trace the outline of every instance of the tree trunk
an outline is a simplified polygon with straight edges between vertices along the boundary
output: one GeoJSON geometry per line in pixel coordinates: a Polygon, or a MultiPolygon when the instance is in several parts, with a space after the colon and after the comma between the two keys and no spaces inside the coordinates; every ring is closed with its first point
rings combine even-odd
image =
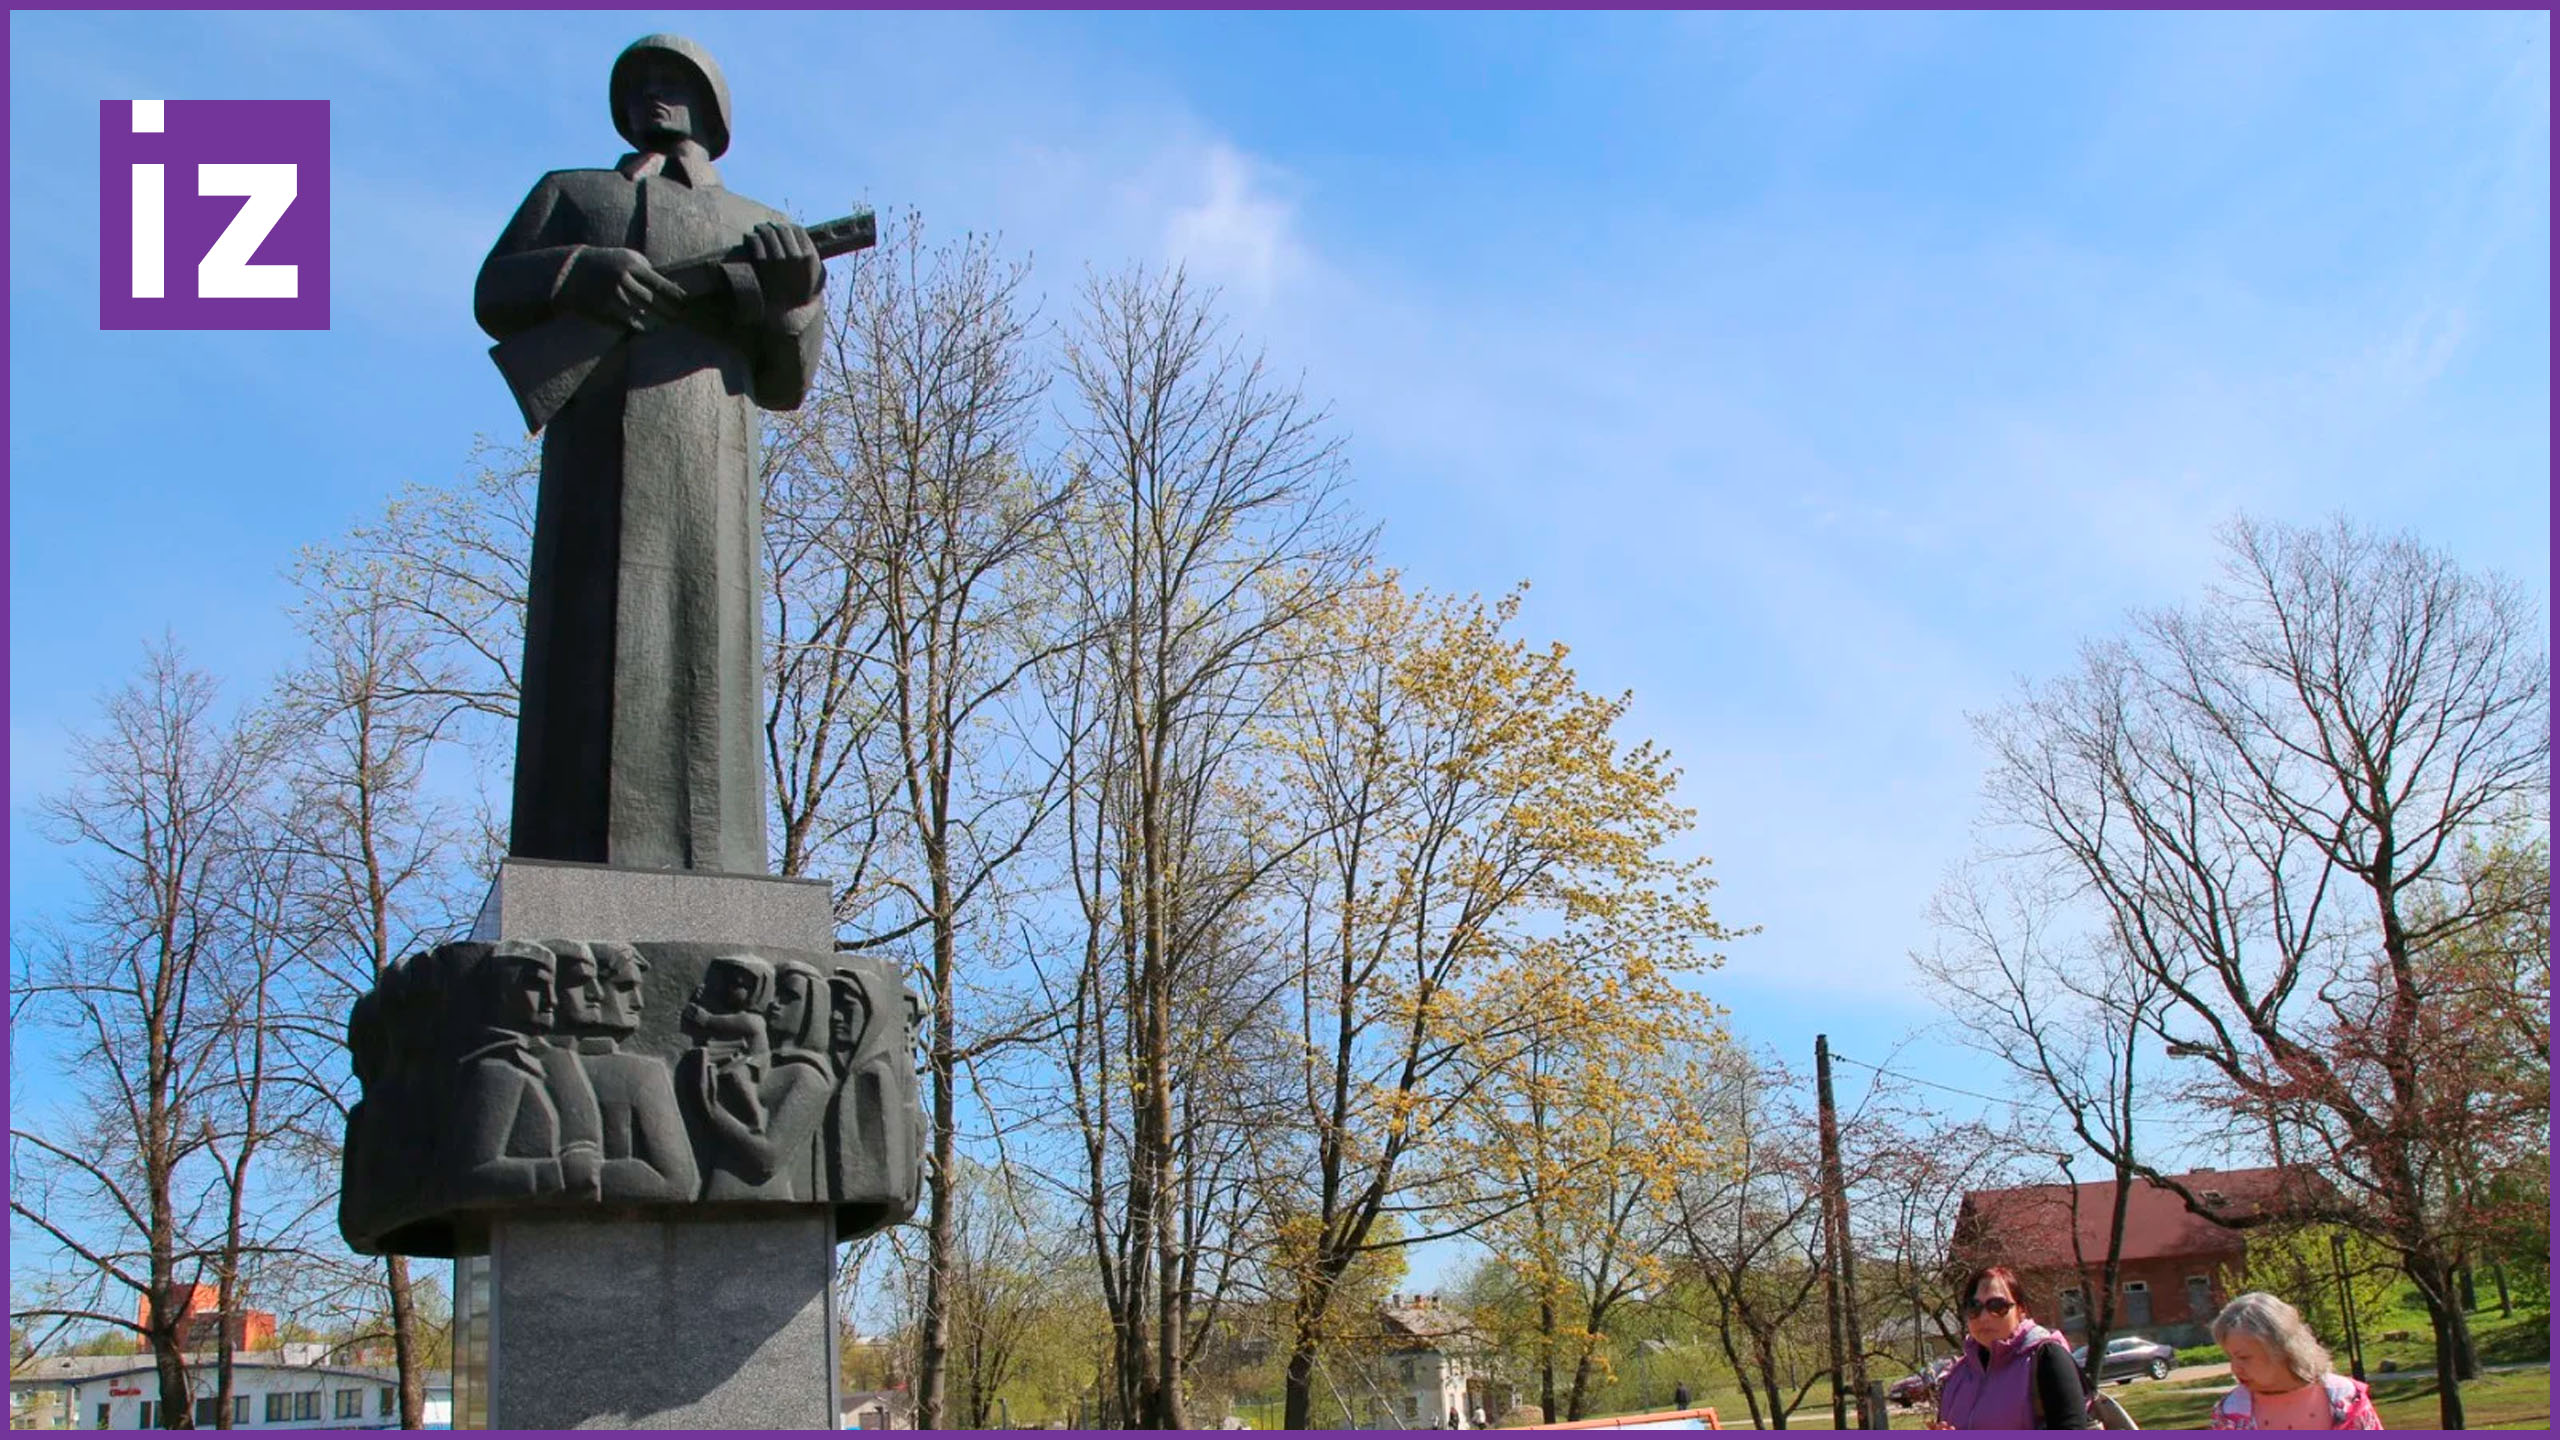
{"type": "Polygon", "coordinates": [[[418,1322],[407,1257],[394,1255],[385,1259],[386,1286],[389,1296],[392,1318],[392,1340],[397,1381],[400,1428],[407,1430],[423,1429],[425,1422],[426,1376],[417,1335],[418,1322]]]}
{"type": "Polygon", "coordinates": [[[1776,1368],[1773,1337],[1754,1334],[1754,1346],[1762,1384],[1767,1398],[1771,1429],[1787,1430],[1789,1408],[1784,1399],[1783,1387],[1776,1368]]]}
{"type": "Polygon", "coordinates": [[[1571,1389],[1568,1396],[1565,1418],[1569,1421],[1583,1419],[1592,1359],[1588,1349],[1578,1358],[1574,1371],[1571,1389]]]}
{"type": "Polygon", "coordinates": [[[2121,1258],[2133,1176],[2129,1165],[2118,1164],[2107,1251],[2101,1274],[2101,1294],[2095,1307],[2087,1311],[2083,1373],[2085,1394],[2096,1395],[2103,1386],[2104,1347],[2112,1329],[2121,1274],[2121,1258]]]}
{"type": "Polygon", "coordinates": [[[1542,1299],[1539,1308],[1541,1411],[1543,1423],[1553,1424],[1562,1419],[1558,1412],[1555,1369],[1555,1318],[1552,1303],[1542,1299]]]}
{"type": "Polygon", "coordinates": [[[2451,1430],[2466,1429],[2465,1409],[2460,1390],[2461,1379],[2454,1318],[2458,1313],[2447,1267],[2434,1255],[2423,1251],[2410,1255],[2407,1270],[2428,1309],[2434,1341],[2440,1428],[2451,1430]]]}
{"type": "Polygon", "coordinates": [[[215,1429],[232,1429],[232,1399],[234,1384],[234,1349],[231,1319],[237,1300],[236,1258],[227,1263],[218,1288],[216,1362],[217,1371],[213,1415],[215,1429]]]}
{"type": "Polygon", "coordinates": [[[2453,1347],[2457,1375],[2465,1382],[2477,1380],[2482,1373],[2477,1350],[2465,1307],[2457,1305],[2447,1311],[2448,1334],[2453,1347]]]}
{"type": "Polygon", "coordinates": [[[931,1163],[928,1168],[927,1268],[918,1383],[918,1429],[943,1427],[950,1328],[949,1274],[953,1245],[953,1187],[956,1158],[955,1074],[957,1053],[954,999],[955,942],[947,911],[947,868],[937,854],[931,884],[937,911],[933,931],[933,1020],[930,1061],[932,1101],[931,1163]]]}
{"type": "Polygon", "coordinates": [[[1758,1396],[1744,1362],[1733,1344],[1732,1333],[1733,1318],[1730,1303],[1719,1305],[1718,1337],[1721,1348],[1751,1415],[1754,1429],[1763,1428],[1762,1414],[1758,1396]]]}
{"type": "Polygon", "coordinates": [[[154,1305],[155,1323],[148,1336],[153,1354],[159,1392],[159,1428],[170,1429],[192,1428],[191,1389],[179,1343],[179,1327],[158,1313],[166,1304],[154,1305]]]}
{"type": "Polygon", "coordinates": [[[1284,1381],[1284,1405],[1283,1428],[1292,1431],[1310,1429],[1312,1420],[1312,1372],[1316,1357],[1316,1341],[1312,1334],[1302,1330],[1295,1335],[1284,1381]]]}

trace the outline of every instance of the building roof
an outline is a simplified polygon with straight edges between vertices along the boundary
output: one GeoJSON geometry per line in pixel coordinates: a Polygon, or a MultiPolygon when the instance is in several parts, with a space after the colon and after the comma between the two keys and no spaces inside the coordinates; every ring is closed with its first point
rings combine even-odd
{"type": "MultiPolygon", "coordinates": [[[[156,1372],[155,1360],[148,1354],[45,1357],[13,1363],[10,1373],[11,1384],[77,1384],[92,1380],[156,1372]]],[[[397,1367],[338,1364],[290,1363],[266,1351],[234,1355],[234,1371],[283,1371],[363,1380],[376,1383],[398,1383],[397,1367]]],[[[186,1357],[190,1374],[211,1375],[219,1361],[214,1354],[197,1354],[186,1357]]],[[[433,1389],[450,1384],[446,1372],[439,1370],[427,1373],[428,1388],[433,1389]]]]}
{"type": "Polygon", "coordinates": [[[1392,1350],[1445,1349],[1472,1336],[1472,1324],[1464,1311],[1443,1305],[1436,1295],[1393,1296],[1380,1310],[1386,1348],[1392,1350]]]}
{"type": "MultiPolygon", "coordinates": [[[[2027,1270],[2072,1269],[2075,1264],[2072,1236],[2075,1188],[2080,1252],[2091,1265],[2104,1261],[2115,1196],[2113,1180],[2069,1185],[2053,1184],[1968,1192],[1963,1200],[1957,1229],[1959,1253],[2027,1270]]],[[[2243,1245],[2241,1233],[2192,1213],[2174,1191],[2145,1179],[2136,1181],[2128,1201],[2121,1259],[2128,1262],[2237,1256],[2243,1245]]],[[[2288,1191],[2321,1183],[2306,1166],[2285,1166],[2222,1171],[2202,1170],[2172,1177],[2210,1204],[2218,1194],[2222,1213],[2236,1217],[2262,1212],[2288,1191]]]]}

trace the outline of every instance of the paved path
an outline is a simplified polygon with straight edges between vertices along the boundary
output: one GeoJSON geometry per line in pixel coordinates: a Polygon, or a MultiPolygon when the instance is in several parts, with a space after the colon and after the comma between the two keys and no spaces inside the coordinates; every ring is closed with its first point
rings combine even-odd
{"type": "MultiPolygon", "coordinates": [[[[2173,1368],[2160,1382],[2140,1381],[2136,1383],[2158,1383],[2163,1385],[2194,1384],[2210,1381],[2227,1381],[2229,1377],[2228,1363],[2212,1363],[2173,1368]]],[[[2393,1371],[2369,1368],[2368,1380],[2422,1378],[2433,1378],[2433,1366],[2429,1365],[2393,1371]]],[[[2483,1373],[2505,1373],[2546,1368],[2548,1361],[2533,1361],[2482,1366],[2483,1373]]]]}

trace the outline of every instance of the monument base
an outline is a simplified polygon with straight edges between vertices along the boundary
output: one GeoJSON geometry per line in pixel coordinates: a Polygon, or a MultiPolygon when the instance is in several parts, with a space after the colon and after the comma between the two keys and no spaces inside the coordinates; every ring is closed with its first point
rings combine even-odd
{"type": "Polygon", "coordinates": [[[487,1426],[498,1429],[833,1429],[838,1425],[831,1288],[836,1231],[829,1207],[811,1206],[780,1215],[635,1222],[509,1217],[491,1227],[487,1426]]]}
{"type": "Polygon", "coordinates": [[[822,880],[704,871],[658,870],[510,857],[502,860],[470,937],[474,940],[569,938],[633,941],[703,941],[829,951],[835,946],[831,888],[822,880]]]}
{"type": "MultiPolygon", "coordinates": [[[[831,1291],[839,1218],[833,1205],[733,1208],[691,1219],[627,1214],[589,1219],[501,1213],[488,1219],[484,1253],[457,1261],[457,1425],[503,1429],[835,1429],[837,1365],[831,1291]]],[[[830,952],[835,940],[830,887],[823,881],[711,872],[650,870],[510,857],[502,862],[472,933],[477,941],[558,939],[713,943],[830,952]]]]}

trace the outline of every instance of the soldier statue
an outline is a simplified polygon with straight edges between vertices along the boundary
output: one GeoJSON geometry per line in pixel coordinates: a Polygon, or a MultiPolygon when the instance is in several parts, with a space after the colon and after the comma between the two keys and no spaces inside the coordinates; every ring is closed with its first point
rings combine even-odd
{"type": "Polygon", "coordinates": [[[608,85],[614,123],[634,149],[611,168],[552,171],[532,188],[478,273],[474,309],[543,444],[529,587],[510,852],[518,857],[759,874],[765,872],[757,409],[793,410],[802,402],[818,362],[823,329],[823,253],[806,229],[723,186],[713,163],[729,146],[731,105],[723,75],[704,50],[679,36],[649,35],[618,56],[608,85]]]}

